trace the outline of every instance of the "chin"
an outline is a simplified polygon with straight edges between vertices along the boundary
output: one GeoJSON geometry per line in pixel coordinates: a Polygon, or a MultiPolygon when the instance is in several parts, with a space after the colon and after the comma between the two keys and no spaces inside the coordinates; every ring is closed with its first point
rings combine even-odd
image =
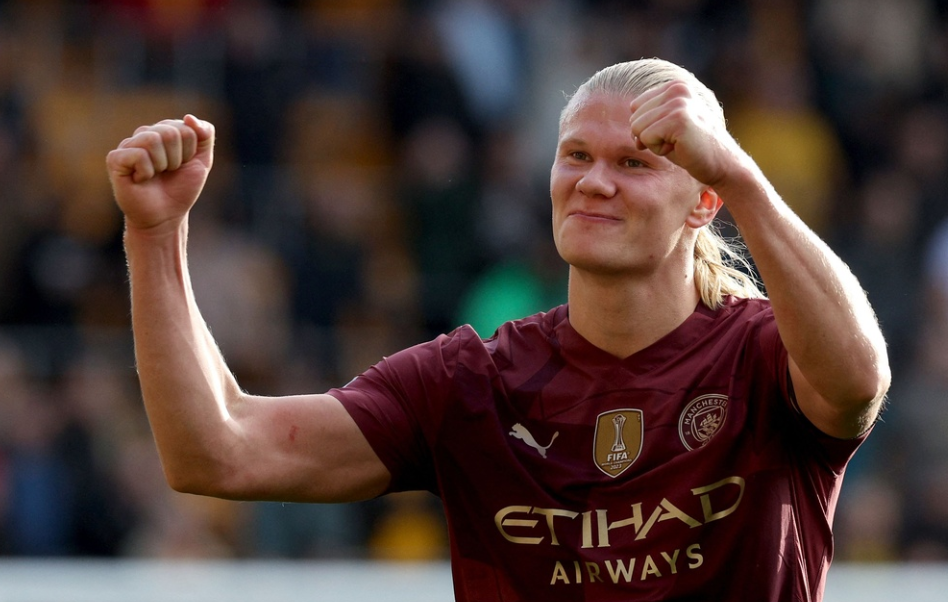
{"type": "Polygon", "coordinates": [[[617,261],[615,254],[597,253],[573,253],[564,255],[560,254],[563,258],[572,268],[595,274],[606,275],[617,275],[634,270],[634,266],[622,261],[617,261]]]}
{"type": "Polygon", "coordinates": [[[587,248],[581,249],[565,249],[560,251],[560,255],[572,268],[600,276],[624,276],[646,275],[654,272],[658,268],[659,262],[653,259],[630,256],[627,249],[617,250],[613,248],[601,247],[587,248]]]}

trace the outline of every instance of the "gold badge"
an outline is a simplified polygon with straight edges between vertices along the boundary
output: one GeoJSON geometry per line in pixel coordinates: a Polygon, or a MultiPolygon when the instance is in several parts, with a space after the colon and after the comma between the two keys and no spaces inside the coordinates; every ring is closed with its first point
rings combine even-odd
{"type": "Polygon", "coordinates": [[[594,438],[594,459],[597,467],[607,475],[614,478],[618,476],[630,467],[641,453],[644,429],[642,411],[637,409],[621,409],[603,413],[598,416],[594,438]]]}

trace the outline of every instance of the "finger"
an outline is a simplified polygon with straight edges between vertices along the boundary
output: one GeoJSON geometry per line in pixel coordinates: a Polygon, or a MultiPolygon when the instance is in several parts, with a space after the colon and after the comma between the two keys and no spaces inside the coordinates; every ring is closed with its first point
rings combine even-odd
{"type": "Polygon", "coordinates": [[[168,160],[167,170],[172,170],[176,169],[193,158],[197,152],[200,138],[202,134],[190,124],[184,120],[165,120],[152,127],[161,134],[168,160]]]}
{"type": "Polygon", "coordinates": [[[160,173],[168,170],[168,153],[164,136],[168,135],[167,132],[163,133],[161,127],[157,125],[153,125],[142,128],[138,128],[133,136],[125,140],[120,144],[119,148],[131,149],[136,148],[145,151],[149,156],[150,167],[156,173],[160,173]]]}
{"type": "Polygon", "coordinates": [[[147,150],[138,146],[133,146],[125,148],[120,147],[107,154],[107,164],[109,171],[113,178],[130,177],[133,182],[140,183],[148,180],[154,177],[156,173],[150,154],[147,150]]]}
{"type": "Polygon", "coordinates": [[[183,131],[187,130],[181,121],[165,121],[153,126],[152,131],[158,134],[160,138],[160,147],[155,149],[156,155],[156,168],[160,171],[172,171],[178,169],[189,157],[184,156],[183,131]],[[160,163],[160,155],[163,151],[164,155],[164,163],[160,163]]]}
{"type": "Polygon", "coordinates": [[[176,119],[163,120],[157,123],[138,127],[131,137],[125,139],[108,155],[107,160],[110,172],[118,176],[130,176],[133,182],[140,183],[148,180],[165,171],[172,171],[201,154],[200,160],[210,167],[215,130],[213,125],[188,114],[184,120],[176,119]]]}
{"type": "Polygon", "coordinates": [[[152,125],[139,128],[130,140],[122,143],[127,146],[137,146],[145,149],[151,154],[154,167],[157,173],[175,170],[194,156],[196,144],[196,133],[181,120],[165,120],[152,125]]]}
{"type": "Polygon", "coordinates": [[[651,122],[655,122],[676,112],[686,110],[692,96],[691,91],[685,83],[677,81],[671,81],[651,89],[641,94],[630,102],[630,124],[634,124],[643,119],[647,119],[651,122]]]}
{"type": "Polygon", "coordinates": [[[676,146],[676,142],[663,136],[654,136],[647,131],[643,133],[643,138],[636,138],[636,145],[639,150],[646,150],[658,156],[666,156],[675,150],[676,146]]]}
{"type": "Polygon", "coordinates": [[[676,80],[672,80],[648,89],[637,96],[630,102],[630,108],[633,114],[637,112],[650,110],[665,102],[668,91],[677,85],[684,85],[676,80]]]}
{"type": "Polygon", "coordinates": [[[665,156],[674,149],[674,133],[665,111],[660,106],[644,113],[638,112],[630,124],[631,133],[636,145],[639,150],[648,150],[659,156],[665,156]]]}
{"type": "Polygon", "coordinates": [[[192,130],[186,126],[182,120],[165,120],[154,125],[152,129],[160,134],[167,158],[167,170],[176,170],[193,156],[193,140],[195,136],[192,130]]]}
{"type": "Polygon", "coordinates": [[[667,154],[669,150],[663,136],[655,132],[659,131],[652,126],[662,118],[664,114],[663,106],[666,101],[666,91],[673,82],[667,82],[649,89],[635,97],[630,103],[630,115],[629,119],[631,135],[638,150],[649,150],[656,154],[667,154]]]}

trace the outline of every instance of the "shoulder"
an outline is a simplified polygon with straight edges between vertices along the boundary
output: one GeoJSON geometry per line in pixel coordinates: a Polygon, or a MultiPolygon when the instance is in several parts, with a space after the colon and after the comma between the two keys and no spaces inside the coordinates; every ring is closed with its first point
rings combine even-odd
{"type": "Polygon", "coordinates": [[[567,305],[560,305],[548,311],[538,313],[519,319],[506,322],[499,327],[492,337],[484,340],[485,347],[492,356],[509,358],[535,354],[544,354],[544,350],[556,346],[556,331],[558,326],[567,322],[567,305]]]}
{"type": "Polygon", "coordinates": [[[754,347],[764,351],[768,354],[784,355],[785,352],[770,301],[764,298],[738,298],[728,296],[721,311],[722,323],[727,325],[730,329],[748,338],[754,347]]]}
{"type": "Polygon", "coordinates": [[[723,316],[733,316],[750,317],[772,313],[771,303],[769,299],[765,298],[746,298],[727,295],[720,309],[723,316]]]}
{"type": "Polygon", "coordinates": [[[700,351],[721,360],[729,356],[740,365],[768,374],[771,378],[780,380],[786,365],[786,353],[769,300],[758,298],[749,299],[728,296],[720,307],[713,309],[701,305],[696,312],[697,317],[685,326],[690,330],[682,336],[693,343],[692,351],[700,351]]]}
{"type": "Polygon", "coordinates": [[[549,310],[514,320],[507,321],[500,326],[491,338],[485,340],[507,340],[528,337],[547,337],[551,336],[557,325],[566,320],[568,314],[566,305],[560,305],[549,310]]]}
{"type": "Polygon", "coordinates": [[[701,308],[714,323],[714,328],[742,332],[754,332],[761,335],[764,331],[772,331],[776,336],[776,324],[770,300],[763,298],[743,298],[728,296],[720,308],[715,309],[701,308]]]}

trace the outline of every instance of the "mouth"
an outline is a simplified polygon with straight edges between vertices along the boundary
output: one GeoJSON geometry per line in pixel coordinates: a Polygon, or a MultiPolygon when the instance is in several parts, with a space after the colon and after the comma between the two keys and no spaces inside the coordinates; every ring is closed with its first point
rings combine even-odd
{"type": "Polygon", "coordinates": [[[622,219],[614,215],[592,211],[576,210],[569,213],[567,217],[574,217],[586,220],[605,222],[618,222],[622,219]]]}

